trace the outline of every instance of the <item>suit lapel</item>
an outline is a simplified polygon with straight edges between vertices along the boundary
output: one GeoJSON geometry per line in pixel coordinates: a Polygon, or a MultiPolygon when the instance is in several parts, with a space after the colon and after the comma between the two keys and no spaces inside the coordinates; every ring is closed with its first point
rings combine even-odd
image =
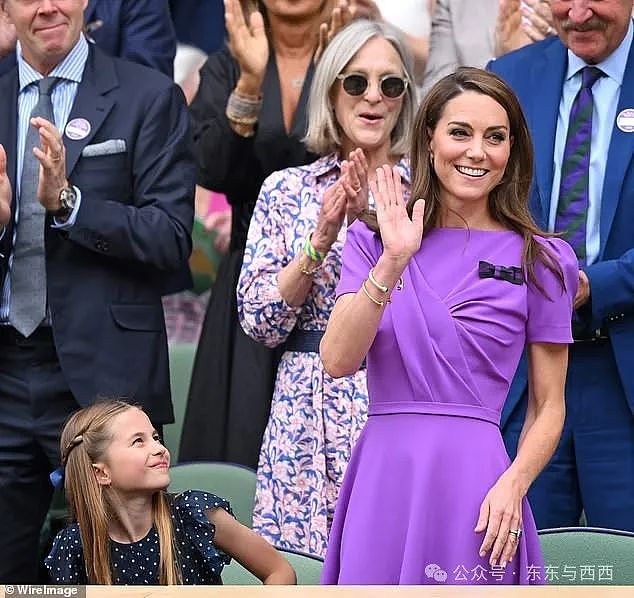
{"type": "Polygon", "coordinates": [[[540,201],[542,224],[547,224],[553,180],[553,158],[559,108],[562,88],[567,66],[567,57],[566,48],[557,40],[547,47],[532,68],[531,81],[531,93],[533,105],[531,107],[531,127],[535,149],[536,171],[536,179],[540,201]],[[539,89],[538,93],[532,92],[539,89]]]}
{"type": "MultiPolygon", "coordinates": [[[[634,133],[621,131],[616,125],[615,118],[607,159],[607,167],[605,172],[601,202],[600,235],[600,245],[599,260],[602,259],[607,241],[621,193],[621,189],[625,178],[627,169],[632,157],[634,138],[634,133]]],[[[634,50],[634,44],[632,44],[623,78],[616,116],[624,109],[634,108],[634,50]]]]}
{"type": "Polygon", "coordinates": [[[113,101],[106,96],[107,92],[118,86],[118,81],[111,61],[106,59],[97,48],[91,47],[89,56],[73,107],[69,116],[68,123],[78,119],[85,121],[90,124],[90,130],[86,137],[79,139],[71,139],[65,131],[63,138],[66,149],[66,167],[67,177],[72,180],[71,174],[84,147],[90,143],[114,105],[113,101]]]}

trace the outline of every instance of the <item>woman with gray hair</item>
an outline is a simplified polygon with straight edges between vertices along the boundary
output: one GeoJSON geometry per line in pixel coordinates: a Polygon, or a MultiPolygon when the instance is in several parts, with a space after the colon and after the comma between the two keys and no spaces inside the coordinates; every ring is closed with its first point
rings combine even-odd
{"type": "Polygon", "coordinates": [[[237,290],[240,322],[249,336],[271,347],[286,343],[278,371],[272,405],[260,455],[253,529],[277,546],[324,555],[337,496],[353,445],[365,421],[367,410],[367,390],[364,370],[336,381],[324,372],[319,356],[319,343],[334,302],[347,226],[367,208],[369,179],[382,164],[396,165],[405,181],[409,181],[409,166],[404,156],[413,122],[415,95],[409,58],[396,30],[387,25],[360,19],[345,27],[329,44],[316,69],[311,89],[306,146],[323,157],[309,165],[282,170],[268,177],[262,186],[248,233],[245,254],[237,290]]]}

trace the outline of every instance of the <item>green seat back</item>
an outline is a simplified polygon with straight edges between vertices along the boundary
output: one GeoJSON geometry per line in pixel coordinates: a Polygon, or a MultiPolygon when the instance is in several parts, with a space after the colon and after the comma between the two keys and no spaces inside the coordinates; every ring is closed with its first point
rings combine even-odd
{"type": "Polygon", "coordinates": [[[170,386],[174,411],[175,423],[163,425],[163,442],[170,452],[172,463],[177,463],[184,419],[196,348],[196,344],[190,343],[182,343],[169,345],[170,386]]]}
{"type": "Polygon", "coordinates": [[[539,532],[540,543],[543,551],[545,564],[544,575],[548,584],[555,585],[634,585],[634,534],[612,530],[579,527],[543,530],[539,532]]]}
{"type": "MultiPolygon", "coordinates": [[[[295,571],[298,585],[319,585],[323,565],[323,561],[318,557],[278,548],[278,550],[289,562],[295,571]]],[[[222,577],[224,585],[259,585],[261,581],[233,559],[231,563],[223,569],[222,577]]]]}
{"type": "Polygon", "coordinates": [[[171,482],[169,492],[179,492],[192,489],[210,492],[229,501],[236,517],[241,523],[250,528],[252,524],[252,516],[254,503],[256,483],[256,473],[252,470],[243,466],[220,462],[198,462],[173,466],[170,471],[171,482]]]}

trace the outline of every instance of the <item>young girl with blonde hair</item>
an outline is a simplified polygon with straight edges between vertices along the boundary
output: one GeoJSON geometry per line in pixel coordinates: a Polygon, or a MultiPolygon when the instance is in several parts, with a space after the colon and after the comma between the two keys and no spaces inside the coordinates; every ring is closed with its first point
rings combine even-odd
{"type": "Polygon", "coordinates": [[[170,456],[146,414],[139,408],[122,401],[108,400],[98,402],[73,414],[63,429],[60,445],[67,498],[73,523],[57,534],[51,551],[45,562],[54,583],[88,584],[221,584],[221,570],[233,557],[266,584],[295,584],[295,574],[288,562],[267,542],[236,521],[226,500],[205,492],[190,490],[176,495],[168,493],[170,456]]]}

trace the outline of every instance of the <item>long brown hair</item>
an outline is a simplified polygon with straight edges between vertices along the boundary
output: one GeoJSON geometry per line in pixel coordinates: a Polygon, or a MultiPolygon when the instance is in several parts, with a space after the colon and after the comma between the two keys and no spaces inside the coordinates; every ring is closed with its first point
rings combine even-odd
{"type": "MultiPolygon", "coordinates": [[[[70,516],[79,526],[88,584],[109,585],[113,584],[111,568],[108,523],[115,515],[116,491],[98,483],[92,464],[101,461],[113,437],[111,422],[117,415],[139,407],[120,400],[101,400],[74,413],[67,422],[61,435],[60,448],[62,464],[65,468],[65,490],[70,509],[70,516]]],[[[182,584],[182,577],[177,557],[168,493],[160,491],[152,496],[152,519],[157,530],[160,554],[159,567],[159,583],[165,585],[182,584]]]]}
{"type": "MultiPolygon", "coordinates": [[[[565,284],[562,269],[551,251],[535,240],[534,235],[546,237],[553,236],[538,227],[529,211],[528,202],[533,173],[533,148],[527,124],[517,97],[504,81],[492,73],[477,68],[461,67],[436,83],[425,98],[416,115],[410,155],[412,172],[412,188],[407,210],[411,218],[414,203],[419,198],[425,198],[424,233],[439,225],[442,206],[439,180],[431,162],[431,139],[447,103],[464,92],[470,91],[482,94],[492,98],[506,110],[510,126],[510,135],[513,139],[509,158],[502,181],[489,193],[488,206],[492,218],[504,227],[521,235],[524,242],[522,266],[530,282],[543,293],[544,289],[537,280],[535,274],[535,263],[537,259],[554,273],[564,290],[565,284]]],[[[375,213],[362,218],[372,230],[378,231],[375,213]]]]}

